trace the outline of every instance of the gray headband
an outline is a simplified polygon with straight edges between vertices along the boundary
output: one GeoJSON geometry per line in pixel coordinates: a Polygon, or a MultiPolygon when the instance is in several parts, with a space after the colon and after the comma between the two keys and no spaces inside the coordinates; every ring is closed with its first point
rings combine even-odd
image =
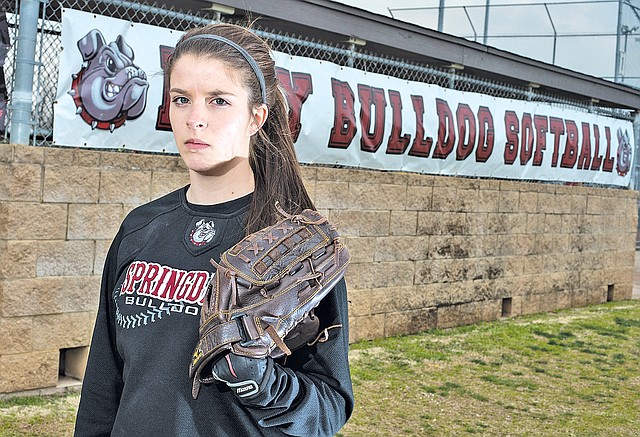
{"type": "Polygon", "coordinates": [[[264,76],[258,65],[251,55],[242,47],[229,39],[217,35],[209,34],[200,34],[189,37],[179,43],[181,44],[194,39],[208,39],[218,41],[231,46],[243,56],[249,64],[257,77],[261,90],[262,102],[267,105],[266,86],[264,76]]]}

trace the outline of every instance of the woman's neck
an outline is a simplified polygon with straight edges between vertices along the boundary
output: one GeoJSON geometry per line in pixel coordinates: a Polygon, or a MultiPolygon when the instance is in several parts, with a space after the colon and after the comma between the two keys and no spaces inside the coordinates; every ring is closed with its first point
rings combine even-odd
{"type": "Polygon", "coordinates": [[[255,182],[253,173],[247,159],[245,162],[235,166],[223,173],[219,174],[205,174],[189,171],[191,185],[187,191],[187,200],[191,203],[205,205],[211,205],[221,203],[239,198],[253,192],[255,188],[255,182]]]}

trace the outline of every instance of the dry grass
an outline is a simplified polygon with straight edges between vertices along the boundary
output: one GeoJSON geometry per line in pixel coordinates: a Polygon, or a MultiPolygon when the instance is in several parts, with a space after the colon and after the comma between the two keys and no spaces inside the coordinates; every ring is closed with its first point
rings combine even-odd
{"type": "MultiPolygon", "coordinates": [[[[464,435],[509,436],[637,436],[640,426],[640,301],[633,300],[445,330],[435,330],[416,335],[352,344],[351,359],[356,405],[353,416],[339,436],[441,436],[464,435]]],[[[71,436],[78,394],[58,397],[30,397],[0,402],[0,436],[71,436]]]]}
{"type": "Polygon", "coordinates": [[[29,436],[46,437],[69,436],[73,435],[73,429],[79,398],[78,394],[19,398],[15,398],[0,402],[0,436],[7,437],[29,436]]]}

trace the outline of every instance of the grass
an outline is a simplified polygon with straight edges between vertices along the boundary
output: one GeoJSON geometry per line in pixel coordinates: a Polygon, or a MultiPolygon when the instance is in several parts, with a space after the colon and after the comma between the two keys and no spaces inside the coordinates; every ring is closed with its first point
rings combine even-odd
{"type": "Polygon", "coordinates": [[[7,437],[23,437],[27,436],[44,437],[69,436],[73,435],[73,429],[79,394],[68,394],[66,395],[20,397],[0,401],[0,436],[7,437]]]}
{"type": "MultiPolygon", "coordinates": [[[[351,348],[351,366],[356,402],[355,414],[338,436],[438,436],[467,435],[508,436],[637,436],[640,428],[640,301],[633,300],[510,319],[444,330],[433,330],[417,335],[397,337],[353,344],[351,348]]],[[[71,436],[78,394],[64,396],[20,398],[0,402],[0,436],[71,436]]]]}
{"type": "Polygon", "coordinates": [[[518,436],[638,436],[640,427],[640,301],[624,301],[444,330],[434,330],[420,334],[359,343],[352,346],[352,373],[357,402],[353,417],[341,432],[341,436],[438,436],[461,435],[518,436]]]}

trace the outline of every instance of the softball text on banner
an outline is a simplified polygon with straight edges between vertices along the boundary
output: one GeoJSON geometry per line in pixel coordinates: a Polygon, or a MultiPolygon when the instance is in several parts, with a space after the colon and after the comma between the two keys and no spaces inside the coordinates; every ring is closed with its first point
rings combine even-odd
{"type": "MultiPolygon", "coordinates": [[[[629,186],[635,141],[631,122],[545,104],[497,98],[475,93],[468,93],[361,71],[327,62],[275,52],[278,77],[286,90],[291,108],[290,124],[300,161],[304,163],[333,164],[376,169],[408,171],[433,174],[592,183],[629,186]]],[[[123,149],[177,153],[170,130],[169,98],[161,71],[182,32],[65,9],[62,24],[62,51],[54,123],[54,141],[60,145],[123,149]]]]}

